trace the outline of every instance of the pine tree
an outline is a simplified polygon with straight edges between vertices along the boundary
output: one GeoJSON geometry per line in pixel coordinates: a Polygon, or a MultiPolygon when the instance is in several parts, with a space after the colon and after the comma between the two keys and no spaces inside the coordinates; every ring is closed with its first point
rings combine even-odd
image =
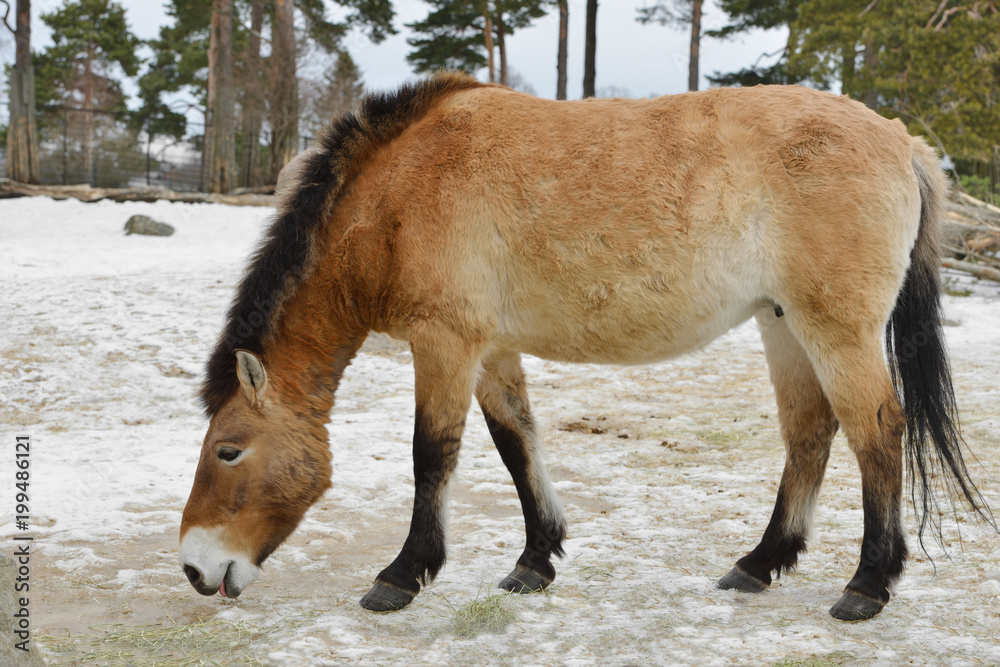
{"type": "Polygon", "coordinates": [[[293,0],[274,0],[274,14],[272,27],[271,82],[269,97],[270,106],[269,121],[271,132],[269,173],[271,182],[276,182],[280,169],[298,153],[298,84],[297,80],[293,0]]]}
{"type": "Polygon", "coordinates": [[[790,29],[786,45],[780,52],[773,54],[762,54],[756,63],[747,68],[728,73],[716,72],[706,78],[715,85],[730,86],[734,85],[749,86],[761,84],[793,84],[808,78],[808,71],[793,70],[789,66],[789,57],[794,51],[797,43],[796,20],[802,0],[720,0],[719,5],[732,21],[721,29],[705,31],[705,36],[723,39],[735,37],[744,32],[752,30],[766,30],[784,27],[790,29]],[[779,54],[779,59],[773,65],[759,65],[761,59],[779,54]]]}
{"type": "Polygon", "coordinates": [[[824,86],[840,80],[842,91],[888,117],[900,117],[912,130],[926,135],[950,155],[971,160],[988,160],[1000,139],[1000,48],[1000,5],[994,1],[964,5],[948,0],[912,0],[906,3],[872,2],[860,11],[847,0],[808,0],[801,5],[795,24],[798,43],[790,58],[790,67],[810,71],[810,78],[824,86]]]}
{"type": "Polygon", "coordinates": [[[354,9],[345,23],[333,23],[326,19],[323,0],[295,0],[274,0],[274,15],[272,21],[271,85],[269,97],[271,104],[269,117],[271,128],[270,163],[270,177],[275,182],[280,169],[299,151],[299,112],[298,83],[296,73],[296,45],[299,41],[295,34],[294,9],[299,9],[305,19],[307,36],[328,53],[335,52],[350,26],[355,25],[366,29],[370,38],[377,43],[396,31],[392,26],[393,11],[390,0],[338,0],[338,4],[354,9]]]}
{"type": "MultiPolygon", "coordinates": [[[[298,87],[295,60],[304,43],[311,42],[327,53],[337,53],[348,30],[353,26],[363,29],[375,43],[395,32],[392,23],[394,12],[390,0],[337,0],[337,4],[352,10],[343,22],[329,21],[324,0],[291,0],[281,3],[281,21],[277,20],[278,0],[232,0],[238,20],[233,22],[234,85],[237,97],[239,185],[251,187],[271,178],[298,149],[298,87]],[[260,142],[265,119],[270,127],[271,145],[263,155],[260,142]],[[261,55],[261,43],[269,43],[271,54],[266,57],[261,55]]],[[[208,55],[210,49],[211,5],[203,0],[168,0],[167,11],[173,22],[161,28],[159,37],[149,43],[154,52],[154,61],[140,79],[142,106],[140,113],[147,127],[156,131],[168,129],[182,137],[186,130],[180,103],[175,99],[171,109],[162,102],[165,96],[183,91],[191,96],[186,106],[199,108],[206,114],[206,134],[203,139],[208,165],[211,159],[211,127],[208,123],[209,108],[208,55]]]]}
{"type": "Polygon", "coordinates": [[[709,77],[721,84],[791,83],[805,81],[819,88],[835,88],[884,115],[903,120],[912,132],[925,134],[943,151],[960,160],[987,161],[1000,141],[1000,10],[1000,3],[990,0],[964,4],[959,0],[912,0],[903,3],[878,0],[862,3],[851,0],[720,0],[733,22],[712,34],[724,37],[754,28],[789,27],[789,39],[780,59],[770,67],[753,67],[737,72],[709,77]]]}
{"type": "Polygon", "coordinates": [[[120,68],[126,76],[135,76],[140,62],[135,51],[141,42],[129,31],[124,8],[113,0],[67,0],[62,7],[40,17],[52,31],[53,44],[38,56],[39,65],[38,100],[50,105],[68,105],[74,96],[82,97],[82,110],[84,114],[83,149],[85,171],[90,182],[95,184],[93,147],[96,111],[111,112],[116,119],[123,120],[128,112],[116,68],[120,68]]]}
{"type": "Polygon", "coordinates": [[[534,20],[545,15],[544,3],[540,0],[493,0],[492,7],[493,22],[500,63],[500,83],[506,86],[510,84],[506,44],[506,37],[512,34],[517,30],[528,26],[534,20]]]}
{"type": "Polygon", "coordinates": [[[433,7],[425,19],[407,25],[419,36],[408,38],[407,42],[413,49],[407,56],[407,61],[413,65],[416,72],[424,72],[440,69],[463,70],[473,75],[487,64],[487,55],[483,37],[485,22],[481,3],[474,0],[426,0],[433,7]]]}
{"type": "Polygon", "coordinates": [[[7,0],[1,0],[6,10],[3,20],[4,25],[15,37],[16,50],[14,66],[10,70],[10,122],[3,140],[7,147],[7,159],[6,176],[12,180],[37,184],[39,175],[38,158],[38,142],[36,120],[35,80],[30,47],[31,22],[30,0],[17,0],[14,28],[7,21],[11,8],[7,0]]]}
{"type": "Polygon", "coordinates": [[[180,138],[186,133],[186,116],[161,101],[165,94],[187,91],[193,99],[187,103],[188,107],[199,106],[206,111],[208,56],[210,44],[212,5],[201,0],[169,0],[165,11],[172,20],[172,24],[161,26],[158,38],[148,41],[147,45],[152,48],[154,55],[146,71],[139,79],[141,106],[138,115],[144,129],[156,135],[164,134],[180,138]]]}
{"type": "Polygon", "coordinates": [[[499,82],[507,86],[509,79],[506,39],[517,30],[527,26],[535,19],[544,15],[547,0],[427,0],[433,8],[425,19],[407,25],[419,36],[407,39],[414,50],[406,57],[418,73],[440,69],[458,69],[474,74],[484,66],[488,67],[488,80],[493,81],[495,77],[493,63],[494,47],[499,55],[499,82]]]}

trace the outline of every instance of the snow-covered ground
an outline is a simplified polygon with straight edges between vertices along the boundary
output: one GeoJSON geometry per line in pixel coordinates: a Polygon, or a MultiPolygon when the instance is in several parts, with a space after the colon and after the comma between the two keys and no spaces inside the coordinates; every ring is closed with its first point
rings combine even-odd
{"type": "MultiPolygon", "coordinates": [[[[177,531],[206,426],[195,397],[203,363],[214,342],[244,261],[270,211],[212,205],[84,203],[36,198],[0,201],[0,421],[2,425],[0,539],[5,553],[13,551],[13,438],[31,434],[32,579],[32,627],[51,664],[155,664],[154,656],[232,664],[413,664],[613,665],[636,664],[1000,664],[1000,539],[963,516],[946,525],[951,560],[931,546],[936,568],[917,549],[891,604],[873,621],[844,625],[826,614],[856,567],[862,524],[857,466],[838,435],[817,514],[817,532],[796,572],[757,597],[714,589],[715,580],[758,541],[770,514],[783,459],[773,398],[756,327],[746,323],[701,351],[675,361],[646,367],[574,366],[526,358],[531,396],[549,454],[549,466],[571,522],[567,552],[549,592],[502,601],[515,617],[503,633],[461,639],[452,630],[455,610],[493,593],[524,545],[517,497],[476,407],[468,422],[459,472],[452,494],[449,561],[439,578],[402,612],[372,615],[357,604],[378,571],[393,559],[407,531],[411,499],[412,368],[407,351],[384,341],[365,349],[345,374],[330,427],[334,460],[333,487],[268,562],[260,579],[236,602],[198,596],[182,576],[176,558],[177,531]],[[176,226],[170,238],[122,235],[124,221],[139,212],[176,226]]],[[[952,288],[973,290],[970,296],[947,296],[948,335],[966,438],[980,461],[969,466],[995,511],[1000,506],[1000,289],[958,278],[952,288]]]]}

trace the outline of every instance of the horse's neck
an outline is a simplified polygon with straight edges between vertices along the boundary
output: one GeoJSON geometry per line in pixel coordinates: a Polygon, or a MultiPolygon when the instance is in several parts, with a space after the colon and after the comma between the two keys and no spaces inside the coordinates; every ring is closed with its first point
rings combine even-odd
{"type": "Polygon", "coordinates": [[[362,344],[368,329],[360,325],[355,313],[339,312],[320,280],[304,280],[289,302],[285,304],[267,355],[274,379],[288,406],[298,412],[325,425],[334,402],[334,395],[344,371],[362,344]]]}

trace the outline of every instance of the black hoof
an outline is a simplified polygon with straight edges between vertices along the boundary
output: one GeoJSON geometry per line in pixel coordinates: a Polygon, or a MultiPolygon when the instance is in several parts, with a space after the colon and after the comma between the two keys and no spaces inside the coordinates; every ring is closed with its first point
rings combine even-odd
{"type": "Polygon", "coordinates": [[[748,593],[759,593],[768,588],[769,584],[760,580],[753,576],[745,572],[738,567],[734,567],[718,581],[717,588],[725,590],[735,590],[748,593]]]}
{"type": "Polygon", "coordinates": [[[416,594],[409,592],[387,583],[376,581],[372,588],[360,601],[360,605],[368,610],[382,612],[399,610],[408,605],[414,598],[416,594]]]}
{"type": "Polygon", "coordinates": [[[546,588],[553,580],[552,578],[547,578],[534,571],[526,569],[517,566],[513,571],[504,578],[499,584],[499,588],[516,593],[525,593],[538,592],[546,588]]]}
{"type": "Polygon", "coordinates": [[[830,610],[831,616],[843,621],[856,621],[870,619],[879,613],[886,603],[848,589],[830,610]]]}

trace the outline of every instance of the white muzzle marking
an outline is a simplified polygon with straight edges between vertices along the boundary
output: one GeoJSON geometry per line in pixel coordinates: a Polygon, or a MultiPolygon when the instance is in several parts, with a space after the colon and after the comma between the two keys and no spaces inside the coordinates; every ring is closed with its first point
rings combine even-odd
{"type": "Polygon", "coordinates": [[[206,528],[195,527],[188,530],[180,544],[179,553],[181,566],[187,572],[188,567],[193,568],[200,576],[197,580],[191,582],[198,592],[207,595],[213,594],[225,583],[226,596],[235,598],[258,577],[260,570],[246,555],[233,552],[227,549],[222,538],[223,531],[222,527],[206,528]]]}

